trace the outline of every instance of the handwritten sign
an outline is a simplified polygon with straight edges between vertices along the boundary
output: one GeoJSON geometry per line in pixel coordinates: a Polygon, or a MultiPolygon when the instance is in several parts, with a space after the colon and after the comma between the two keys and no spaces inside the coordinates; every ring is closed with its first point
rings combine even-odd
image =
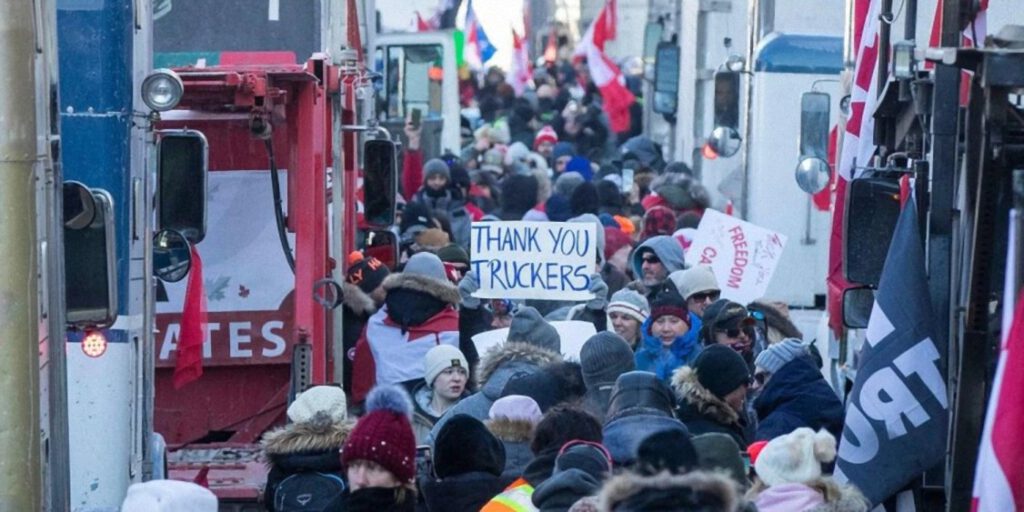
{"type": "Polygon", "coordinates": [[[482,298],[531,299],[580,301],[591,299],[591,275],[596,272],[597,252],[597,240],[596,225],[591,223],[515,222],[488,222],[474,223],[471,227],[471,266],[480,283],[480,289],[473,295],[482,298]]]}
{"type": "MultiPolygon", "coordinates": [[[[559,332],[561,350],[565,359],[578,362],[580,352],[584,343],[597,333],[593,323],[584,321],[553,321],[549,323],[559,332]]],[[[471,337],[479,355],[483,356],[494,347],[505,342],[508,336],[509,328],[502,328],[483,332],[471,337]]]]}
{"type": "Polygon", "coordinates": [[[787,240],[787,236],[710,209],[705,211],[692,245],[686,253],[687,264],[691,266],[701,264],[712,266],[722,292],[722,297],[744,304],[762,298],[777,266],[787,240]]]}

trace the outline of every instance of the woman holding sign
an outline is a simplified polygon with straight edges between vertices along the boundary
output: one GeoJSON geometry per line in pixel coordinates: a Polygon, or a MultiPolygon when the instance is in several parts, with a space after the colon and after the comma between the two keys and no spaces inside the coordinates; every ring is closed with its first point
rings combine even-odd
{"type": "Polygon", "coordinates": [[[701,351],[701,347],[696,330],[691,330],[690,317],[685,301],[673,287],[665,287],[655,298],[651,305],[651,312],[649,318],[642,326],[642,347],[636,352],[636,366],[638,370],[654,373],[663,381],[669,382],[674,371],[679,367],[691,365],[701,351]]]}

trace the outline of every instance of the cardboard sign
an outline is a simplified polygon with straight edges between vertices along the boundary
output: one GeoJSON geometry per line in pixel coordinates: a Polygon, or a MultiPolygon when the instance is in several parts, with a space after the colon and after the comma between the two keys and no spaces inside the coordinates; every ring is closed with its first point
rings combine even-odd
{"type": "Polygon", "coordinates": [[[787,240],[786,236],[714,210],[708,209],[703,216],[693,243],[686,253],[686,259],[689,266],[702,264],[711,266],[722,291],[722,297],[743,304],[762,298],[780,259],[787,240]]]}
{"type": "MultiPolygon", "coordinates": [[[[583,321],[553,321],[549,323],[558,331],[563,356],[568,360],[578,361],[583,344],[591,337],[596,334],[596,329],[592,323],[583,321]]],[[[509,328],[503,328],[483,332],[473,336],[472,340],[477,350],[478,354],[482,357],[491,349],[507,340],[509,328]]]]}
{"type": "Polygon", "coordinates": [[[592,223],[515,222],[488,222],[474,223],[471,227],[471,266],[480,283],[480,289],[473,295],[480,298],[563,300],[576,301],[591,299],[591,276],[596,272],[597,252],[597,240],[596,225],[592,223]]]}

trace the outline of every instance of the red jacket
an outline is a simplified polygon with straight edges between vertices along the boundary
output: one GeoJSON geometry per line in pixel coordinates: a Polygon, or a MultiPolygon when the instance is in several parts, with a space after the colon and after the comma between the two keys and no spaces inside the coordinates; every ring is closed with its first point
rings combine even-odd
{"type": "Polygon", "coordinates": [[[404,156],[402,170],[402,195],[407,201],[411,201],[415,193],[419,190],[423,183],[423,154],[421,150],[416,150],[406,149],[404,156]]]}

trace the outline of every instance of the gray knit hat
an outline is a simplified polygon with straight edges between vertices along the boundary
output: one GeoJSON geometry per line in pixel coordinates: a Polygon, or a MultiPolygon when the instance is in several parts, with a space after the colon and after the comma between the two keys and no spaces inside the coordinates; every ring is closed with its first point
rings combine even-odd
{"type": "Polygon", "coordinates": [[[772,344],[761,352],[757,357],[754,365],[774,374],[778,372],[786,364],[801,356],[808,354],[807,346],[800,340],[793,338],[787,338],[779,342],[772,344]]]}
{"type": "Polygon", "coordinates": [[[514,315],[510,327],[507,340],[511,342],[523,342],[549,350],[557,354],[561,354],[560,337],[556,329],[545,320],[536,308],[522,305],[514,315]]]}
{"type": "Polygon", "coordinates": [[[451,177],[450,174],[450,170],[447,164],[442,159],[434,158],[427,161],[424,165],[423,169],[424,181],[434,175],[442,175],[450,181],[451,177]]]}
{"type": "Polygon", "coordinates": [[[603,384],[614,384],[619,375],[636,369],[635,360],[632,349],[622,337],[612,331],[605,331],[596,334],[586,341],[581,349],[580,358],[584,382],[588,390],[603,384]]]}
{"type": "Polygon", "coordinates": [[[569,171],[570,172],[565,172],[556,179],[554,185],[554,189],[555,193],[559,194],[566,198],[570,198],[577,187],[582,184],[585,180],[583,176],[577,172],[569,171]]]}
{"type": "Polygon", "coordinates": [[[647,320],[650,314],[650,307],[647,298],[642,295],[638,292],[627,288],[623,288],[612,295],[607,308],[607,313],[618,312],[629,316],[641,323],[647,320]]]}
{"type": "Polygon", "coordinates": [[[407,262],[403,270],[403,274],[418,275],[431,278],[448,284],[448,278],[443,263],[435,254],[427,252],[421,252],[412,256],[407,262]]]}

